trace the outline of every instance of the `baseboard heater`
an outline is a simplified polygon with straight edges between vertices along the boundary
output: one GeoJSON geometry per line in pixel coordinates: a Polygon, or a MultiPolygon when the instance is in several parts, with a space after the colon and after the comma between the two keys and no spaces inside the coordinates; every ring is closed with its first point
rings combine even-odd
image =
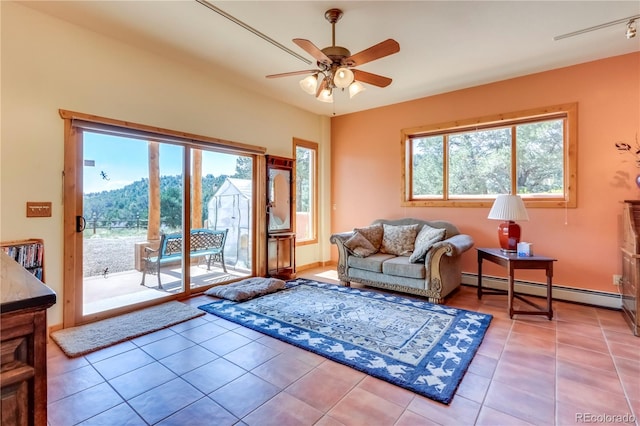
{"type": "MultiPolygon", "coordinates": [[[[570,287],[557,285],[554,284],[552,290],[552,299],[557,300],[578,303],[619,310],[622,309],[621,295],[617,293],[604,292],[570,287]]],[[[515,292],[523,294],[542,297],[546,297],[546,285],[542,283],[514,280],[515,292]]],[[[483,288],[506,290],[508,285],[508,279],[499,277],[488,276],[483,274],[483,288]]],[[[462,273],[462,284],[477,287],[477,274],[462,273]]]]}

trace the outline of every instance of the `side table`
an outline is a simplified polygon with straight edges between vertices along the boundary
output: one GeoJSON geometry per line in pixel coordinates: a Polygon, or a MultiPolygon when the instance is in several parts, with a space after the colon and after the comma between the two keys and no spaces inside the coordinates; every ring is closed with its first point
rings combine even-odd
{"type": "Polygon", "coordinates": [[[514,314],[527,315],[546,315],[550,321],[553,317],[552,304],[552,286],[553,264],[557,259],[541,256],[519,256],[515,253],[505,253],[496,248],[477,248],[478,262],[478,286],[477,290],[478,298],[481,299],[483,294],[508,294],[508,308],[510,319],[514,314]],[[546,283],[547,287],[546,308],[542,307],[518,294],[514,290],[514,271],[517,269],[544,269],[546,272],[546,283]],[[508,275],[508,287],[507,291],[491,289],[487,290],[482,288],[482,265],[484,259],[507,268],[508,275]],[[518,299],[537,309],[538,310],[514,310],[513,305],[514,298],[518,299]]]}

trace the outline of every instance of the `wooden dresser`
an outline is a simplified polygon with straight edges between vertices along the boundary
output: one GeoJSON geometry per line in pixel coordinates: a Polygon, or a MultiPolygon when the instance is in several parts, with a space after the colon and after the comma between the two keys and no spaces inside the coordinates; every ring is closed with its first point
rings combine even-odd
{"type": "Polygon", "coordinates": [[[640,200],[625,200],[623,209],[622,238],[621,248],[622,254],[622,281],[620,286],[620,290],[622,299],[622,306],[625,318],[631,327],[633,334],[640,337],[640,319],[638,316],[638,302],[640,298],[640,200]]]}
{"type": "Polygon", "coordinates": [[[47,337],[46,310],[56,302],[56,293],[45,285],[32,274],[8,256],[4,251],[0,251],[0,341],[1,363],[0,370],[1,402],[1,414],[0,425],[47,425],[47,388],[46,353],[47,337]]]}

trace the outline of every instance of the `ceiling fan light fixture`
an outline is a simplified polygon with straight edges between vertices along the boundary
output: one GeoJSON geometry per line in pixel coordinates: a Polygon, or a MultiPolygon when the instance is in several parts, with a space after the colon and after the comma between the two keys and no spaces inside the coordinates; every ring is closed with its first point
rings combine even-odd
{"type": "Polygon", "coordinates": [[[336,87],[343,89],[348,87],[354,80],[354,74],[349,68],[341,67],[336,70],[333,80],[336,87]]]}
{"type": "Polygon", "coordinates": [[[630,20],[627,25],[626,34],[625,34],[627,39],[630,39],[636,36],[636,28],[635,24],[636,20],[634,19],[635,20],[630,20]]]}
{"type": "Polygon", "coordinates": [[[349,93],[350,99],[352,98],[359,93],[365,90],[366,90],[365,86],[360,83],[361,82],[355,81],[350,85],[349,86],[349,93]]]}
{"type": "Polygon", "coordinates": [[[314,95],[316,94],[318,80],[316,75],[310,75],[301,80],[300,81],[299,83],[302,90],[309,94],[314,95]]]}
{"type": "MultiPolygon", "coordinates": [[[[296,37],[292,41],[315,59],[317,64],[317,69],[296,71],[267,75],[266,78],[286,77],[313,74],[299,81],[300,88],[307,93],[314,94],[319,101],[333,103],[333,89],[340,89],[343,93],[347,88],[351,98],[365,89],[362,82],[383,88],[388,86],[392,82],[390,78],[356,69],[350,69],[399,52],[400,48],[398,42],[392,39],[388,39],[363,50],[353,55],[347,48],[335,45],[335,24],[342,16],[343,12],[339,9],[330,9],[325,13],[325,17],[332,27],[332,45],[322,49],[318,48],[315,44],[308,40],[296,37]]],[[[208,3],[208,0],[197,0],[195,1],[208,3]]]]}
{"type": "Polygon", "coordinates": [[[317,99],[322,102],[329,103],[333,103],[333,98],[332,91],[329,89],[323,89],[318,96],[317,99]]]}

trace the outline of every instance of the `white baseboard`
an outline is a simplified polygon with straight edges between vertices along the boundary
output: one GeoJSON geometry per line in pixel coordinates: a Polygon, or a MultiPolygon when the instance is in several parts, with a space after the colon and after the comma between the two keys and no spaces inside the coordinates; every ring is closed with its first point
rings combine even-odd
{"type": "MultiPolygon", "coordinates": [[[[559,300],[615,309],[622,309],[621,298],[620,294],[561,286],[554,284],[552,290],[552,299],[559,300]]],[[[515,280],[514,284],[516,293],[546,297],[546,284],[540,283],[515,280]]],[[[491,276],[487,276],[483,274],[483,288],[506,290],[508,283],[508,279],[491,276]]],[[[477,287],[477,274],[462,273],[462,284],[477,287]]]]}

